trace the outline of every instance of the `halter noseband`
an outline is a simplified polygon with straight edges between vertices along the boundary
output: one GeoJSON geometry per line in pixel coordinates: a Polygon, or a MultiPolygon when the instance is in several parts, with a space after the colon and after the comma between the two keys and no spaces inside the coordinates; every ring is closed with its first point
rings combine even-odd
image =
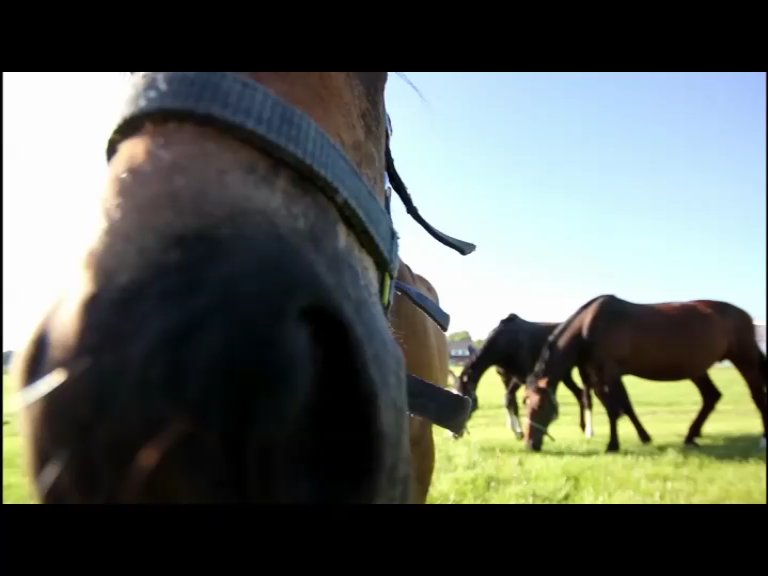
{"type": "MultiPolygon", "coordinates": [[[[413,286],[394,280],[399,264],[397,233],[393,227],[387,198],[386,207],[382,207],[370,187],[340,147],[309,117],[254,80],[228,72],[149,72],[136,76],[122,114],[108,142],[107,161],[111,159],[121,141],[137,133],[150,120],[183,120],[216,128],[254,147],[270,153],[313,180],[334,205],[341,216],[374,260],[381,276],[380,299],[385,312],[389,310],[395,290],[407,297],[446,332],[450,322],[450,316],[427,296],[413,286]]],[[[409,411],[457,434],[464,430],[469,414],[470,399],[408,374],[407,380],[409,411]]],[[[411,216],[438,241],[464,255],[474,252],[475,245],[451,237],[434,228],[420,215],[394,165],[389,145],[389,129],[388,125],[386,153],[387,177],[411,216]]]]}

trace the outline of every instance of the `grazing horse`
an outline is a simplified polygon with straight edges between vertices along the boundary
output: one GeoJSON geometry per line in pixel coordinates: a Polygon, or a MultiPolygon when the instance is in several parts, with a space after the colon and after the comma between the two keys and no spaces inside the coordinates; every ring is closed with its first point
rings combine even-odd
{"type": "MultiPolygon", "coordinates": [[[[492,365],[496,365],[498,373],[505,388],[506,406],[509,416],[509,425],[519,439],[524,435],[519,423],[519,410],[516,397],[517,392],[534,368],[541,352],[548,339],[557,327],[558,323],[536,323],[527,321],[514,314],[509,314],[492,332],[486,342],[480,355],[471,362],[462,373],[458,390],[472,400],[473,409],[477,407],[476,388],[483,373],[492,365]]],[[[580,427],[588,439],[593,437],[592,400],[591,389],[587,384],[583,390],[573,381],[570,370],[565,372],[562,379],[566,386],[576,398],[580,409],[580,427]]],[[[637,416],[622,382],[619,380],[620,414],[626,414],[634,426],[642,443],[649,443],[651,438],[637,416]]],[[[587,376],[583,364],[577,364],[582,381],[587,383],[587,376]]],[[[557,382],[553,390],[557,390],[557,382]]]]}
{"type": "MultiPolygon", "coordinates": [[[[495,365],[505,391],[507,412],[509,416],[509,425],[519,439],[523,439],[523,431],[520,425],[517,393],[532,371],[547,340],[559,324],[550,322],[530,322],[521,318],[516,314],[510,314],[492,331],[479,355],[470,362],[459,377],[459,392],[471,399],[473,410],[477,408],[477,386],[484,372],[491,366],[495,365]]],[[[571,376],[571,370],[563,374],[563,381],[579,403],[579,425],[587,438],[592,438],[594,431],[592,425],[592,396],[587,385],[582,391],[571,376]]],[[[626,414],[634,426],[641,441],[647,444],[652,440],[637,416],[623,384],[619,382],[621,389],[621,414],[626,414]]],[[[582,364],[577,364],[582,381],[586,382],[586,375],[582,364]]]]}
{"type": "MultiPolygon", "coordinates": [[[[391,221],[385,175],[398,183],[391,156],[384,99],[387,73],[165,72],[140,74],[107,148],[109,171],[103,197],[104,224],[85,255],[77,277],[43,319],[13,368],[24,402],[30,468],[39,500],[45,503],[166,502],[330,502],[401,503],[413,501],[408,417],[411,399],[403,356],[388,321],[399,263],[396,237],[391,221]]],[[[416,211],[402,184],[394,188],[412,215],[435,238],[465,255],[475,248],[433,230],[416,211]]]]}
{"type": "MultiPolygon", "coordinates": [[[[396,293],[390,314],[390,319],[393,332],[403,352],[407,371],[412,374],[442,387],[446,387],[449,372],[447,338],[440,328],[420,311],[411,300],[396,293]]],[[[426,503],[435,463],[435,452],[432,422],[419,416],[410,416],[410,440],[412,483],[412,497],[414,503],[426,503]]],[[[416,287],[429,296],[435,303],[439,303],[438,296],[433,286],[423,277],[414,272],[402,261],[397,276],[398,280],[416,287]]]]}
{"type": "Polygon", "coordinates": [[[529,446],[535,450],[541,450],[543,435],[556,412],[553,385],[579,361],[587,366],[588,384],[605,404],[610,423],[610,440],[606,450],[618,452],[619,446],[616,425],[620,407],[626,392],[620,384],[622,375],[628,374],[651,380],[663,381],[692,380],[702,396],[702,406],[685,436],[685,445],[696,445],[695,439],[701,435],[703,425],[722,395],[706,372],[716,362],[730,360],[748,384],[754,402],[762,417],[763,431],[761,445],[765,446],[766,422],[766,388],[768,373],[766,358],[756,342],[753,320],[747,312],[729,303],[710,300],[649,304],[632,303],[610,295],[602,295],[587,302],[553,332],[543,350],[535,368],[527,381],[529,427],[526,435],[529,446]]]}
{"type": "MultiPolygon", "coordinates": [[[[519,409],[516,397],[517,392],[528,375],[532,371],[539,354],[548,337],[558,324],[529,322],[515,314],[510,314],[499,323],[490,334],[478,354],[465,366],[459,377],[458,391],[472,400],[472,413],[478,408],[477,387],[482,376],[490,366],[495,366],[504,386],[509,426],[520,440],[523,436],[523,432],[519,419],[519,409]]],[[[588,391],[580,388],[568,373],[562,377],[563,382],[576,398],[580,408],[580,427],[588,437],[592,437],[591,398],[588,391]]]]}

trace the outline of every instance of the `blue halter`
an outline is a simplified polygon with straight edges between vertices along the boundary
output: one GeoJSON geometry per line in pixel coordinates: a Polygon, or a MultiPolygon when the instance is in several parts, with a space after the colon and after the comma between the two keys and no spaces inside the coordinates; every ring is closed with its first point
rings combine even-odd
{"type": "MultiPolygon", "coordinates": [[[[374,260],[380,274],[380,296],[385,312],[389,310],[395,290],[407,297],[446,332],[451,318],[435,302],[414,287],[394,279],[399,265],[398,242],[389,211],[389,198],[385,207],[381,206],[372,190],[340,147],[309,117],[254,80],[228,72],[149,72],[137,76],[121,117],[108,142],[107,161],[112,158],[120,142],[138,132],[148,120],[179,119],[217,128],[277,157],[313,180],[335,206],[342,217],[374,260]]],[[[469,413],[469,399],[409,375],[407,384],[410,411],[458,434],[464,429],[469,413]]],[[[394,165],[389,145],[391,127],[388,123],[386,157],[387,176],[393,188],[403,202],[408,213],[438,241],[464,255],[474,252],[474,245],[451,237],[434,228],[420,215],[394,165]]]]}

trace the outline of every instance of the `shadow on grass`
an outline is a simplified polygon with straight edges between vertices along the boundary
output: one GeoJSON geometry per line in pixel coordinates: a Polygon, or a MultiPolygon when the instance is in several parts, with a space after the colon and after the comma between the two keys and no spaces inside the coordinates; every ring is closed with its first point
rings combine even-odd
{"type": "MultiPolygon", "coordinates": [[[[666,442],[641,446],[634,444],[630,447],[623,446],[618,453],[612,453],[613,456],[647,457],[660,456],[672,452],[686,457],[705,458],[728,461],[744,461],[757,459],[766,462],[766,450],[758,445],[760,437],[756,435],[706,435],[698,440],[699,447],[685,446],[682,442],[666,442]]],[[[547,442],[539,453],[522,450],[504,451],[508,454],[522,454],[530,456],[592,458],[610,454],[605,451],[606,446],[603,442],[586,450],[570,449],[566,447],[558,447],[556,442],[547,442]]],[[[486,451],[481,447],[480,452],[486,451]]]]}
{"type": "Polygon", "coordinates": [[[665,443],[658,446],[659,450],[671,450],[689,456],[707,457],[719,460],[729,460],[733,461],[759,459],[766,463],[766,450],[759,447],[760,436],[744,434],[740,435],[705,435],[697,440],[699,447],[691,447],[685,446],[680,443],[665,443]]]}

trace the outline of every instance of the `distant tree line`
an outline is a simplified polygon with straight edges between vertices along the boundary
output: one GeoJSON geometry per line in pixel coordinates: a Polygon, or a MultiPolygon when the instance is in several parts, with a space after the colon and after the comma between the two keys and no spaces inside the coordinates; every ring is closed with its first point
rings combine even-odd
{"type": "Polygon", "coordinates": [[[448,335],[448,340],[452,342],[461,341],[461,340],[470,339],[471,341],[471,337],[468,331],[458,331],[460,332],[455,332],[448,335]]]}

